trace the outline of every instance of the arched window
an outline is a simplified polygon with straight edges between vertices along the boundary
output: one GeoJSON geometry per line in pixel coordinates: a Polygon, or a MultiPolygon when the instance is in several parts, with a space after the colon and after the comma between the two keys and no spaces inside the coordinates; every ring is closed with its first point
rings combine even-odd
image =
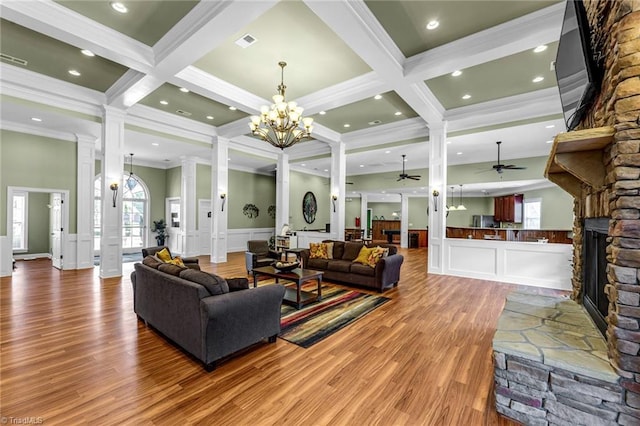
{"type": "MultiPolygon", "coordinates": [[[[137,179],[129,180],[129,174],[124,174],[120,186],[122,190],[122,237],[123,251],[135,251],[147,245],[146,242],[148,222],[148,190],[145,184],[141,180],[137,179]]],[[[100,251],[101,225],[101,179],[98,175],[94,183],[94,251],[100,251]]]]}

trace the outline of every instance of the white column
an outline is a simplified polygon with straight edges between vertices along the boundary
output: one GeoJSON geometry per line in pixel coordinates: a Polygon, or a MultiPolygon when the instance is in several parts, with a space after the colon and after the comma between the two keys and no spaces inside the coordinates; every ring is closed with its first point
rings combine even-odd
{"type": "Polygon", "coordinates": [[[211,193],[212,222],[211,227],[211,263],[222,263],[227,261],[228,209],[228,199],[234,195],[228,193],[228,151],[229,139],[215,136],[213,140],[212,152],[211,193]]]}
{"type": "Polygon", "coordinates": [[[282,152],[278,154],[276,177],[276,209],[275,232],[278,236],[281,231],[284,224],[288,224],[294,229],[290,221],[289,201],[290,197],[290,169],[289,165],[288,154],[282,152]]]}
{"type": "Polygon", "coordinates": [[[77,146],[77,221],[76,264],[77,269],[94,268],[94,246],[93,226],[94,204],[95,157],[95,146],[96,138],[87,136],[76,134],[77,146]]]}
{"type": "Polygon", "coordinates": [[[331,239],[344,240],[345,231],[345,209],[346,175],[346,162],[345,145],[342,141],[331,144],[331,181],[330,185],[331,189],[330,195],[331,211],[330,219],[331,235],[331,239]],[[335,203],[335,210],[334,212],[332,197],[337,196],[335,203]]]}
{"type": "Polygon", "coordinates": [[[196,227],[196,212],[197,208],[196,195],[196,159],[192,157],[183,157],[181,164],[182,171],[181,176],[181,232],[183,256],[194,256],[198,254],[198,250],[196,227]]]}
{"type": "Polygon", "coordinates": [[[107,105],[103,105],[102,139],[101,143],[102,155],[101,169],[102,181],[101,231],[100,258],[100,277],[105,278],[122,276],[122,179],[124,167],[124,122],[125,112],[107,105]],[[111,188],[112,184],[119,186],[116,194],[111,188]]]}
{"type": "Polygon", "coordinates": [[[447,121],[440,123],[436,123],[430,124],[429,129],[429,221],[428,232],[429,236],[428,251],[428,273],[442,274],[445,266],[448,261],[447,254],[444,249],[444,240],[446,236],[446,215],[445,208],[447,173],[447,154],[446,145],[447,121]],[[439,192],[439,197],[434,197],[433,193],[435,191],[439,192]]]}
{"type": "Polygon", "coordinates": [[[408,233],[409,225],[408,227],[409,222],[408,217],[408,202],[409,198],[407,194],[401,194],[401,211],[400,215],[401,223],[400,245],[403,249],[408,247],[408,233]]]}
{"type": "MultiPolygon", "coordinates": [[[[361,196],[361,207],[360,211],[361,225],[361,229],[365,230],[365,232],[367,232],[367,224],[368,202],[368,194],[362,193],[361,196]]],[[[366,233],[363,238],[367,236],[366,233]]]]}

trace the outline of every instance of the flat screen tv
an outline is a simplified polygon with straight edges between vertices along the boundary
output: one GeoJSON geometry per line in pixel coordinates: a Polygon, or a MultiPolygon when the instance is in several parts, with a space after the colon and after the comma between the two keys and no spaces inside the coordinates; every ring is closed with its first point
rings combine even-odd
{"type": "Polygon", "coordinates": [[[600,89],[602,74],[596,62],[591,45],[590,30],[584,5],[581,0],[567,0],[564,17],[555,64],[555,71],[558,84],[564,117],[568,132],[578,125],[587,109],[592,103],[600,89]]]}

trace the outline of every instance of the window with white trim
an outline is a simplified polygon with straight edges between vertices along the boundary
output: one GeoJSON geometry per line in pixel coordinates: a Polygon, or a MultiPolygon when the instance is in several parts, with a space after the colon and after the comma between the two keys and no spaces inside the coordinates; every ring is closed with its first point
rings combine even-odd
{"type": "Polygon", "coordinates": [[[524,199],[524,214],[523,229],[540,229],[541,225],[541,206],[542,198],[533,198],[531,199],[524,199]]]}
{"type": "Polygon", "coordinates": [[[13,238],[12,247],[14,251],[28,251],[28,221],[27,223],[28,215],[28,196],[27,192],[19,192],[17,191],[13,193],[13,198],[12,202],[13,206],[13,238]]]}

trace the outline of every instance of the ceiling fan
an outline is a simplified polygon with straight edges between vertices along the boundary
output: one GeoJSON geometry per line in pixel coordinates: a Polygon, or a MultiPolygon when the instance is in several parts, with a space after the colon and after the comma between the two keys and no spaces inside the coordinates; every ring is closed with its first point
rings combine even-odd
{"type": "Polygon", "coordinates": [[[398,181],[400,181],[405,179],[420,180],[421,175],[408,175],[405,171],[405,159],[406,155],[404,153],[402,156],[402,172],[397,180],[398,181]]]}
{"type": "Polygon", "coordinates": [[[525,167],[517,166],[512,164],[510,165],[505,165],[500,163],[500,146],[502,142],[501,141],[497,141],[496,143],[498,147],[498,157],[497,164],[493,165],[493,169],[500,174],[502,174],[504,170],[523,170],[527,168],[525,167]]]}

